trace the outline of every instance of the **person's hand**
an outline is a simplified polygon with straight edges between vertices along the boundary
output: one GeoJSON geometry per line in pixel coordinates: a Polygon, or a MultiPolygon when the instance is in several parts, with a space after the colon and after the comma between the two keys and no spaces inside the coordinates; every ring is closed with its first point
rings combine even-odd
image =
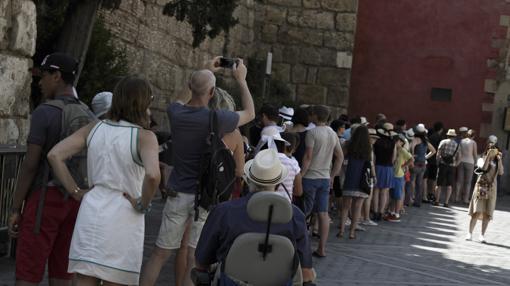
{"type": "Polygon", "coordinates": [[[132,197],[127,193],[123,193],[124,198],[125,198],[129,201],[132,206],[132,207],[136,209],[137,201],[137,199],[132,197]]]}
{"type": "Polygon", "coordinates": [[[247,70],[246,66],[244,64],[242,59],[240,58],[238,58],[232,68],[233,70],[233,75],[235,78],[239,83],[244,81],[246,80],[247,70]]]}
{"type": "Polygon", "coordinates": [[[85,194],[91,190],[89,189],[80,189],[76,192],[74,192],[70,194],[73,199],[79,202],[80,202],[85,194]]]}
{"type": "Polygon", "coordinates": [[[220,59],[221,61],[222,56],[216,56],[216,57],[209,61],[205,63],[205,68],[213,72],[213,73],[217,72],[221,70],[220,63],[220,59]]]}
{"type": "Polygon", "coordinates": [[[9,217],[8,220],[8,233],[11,238],[17,238],[19,232],[20,214],[19,212],[12,212],[9,217]]]}
{"type": "Polygon", "coordinates": [[[332,178],[331,176],[329,183],[330,189],[333,189],[334,181],[334,177],[335,179],[334,175],[332,178]]]}

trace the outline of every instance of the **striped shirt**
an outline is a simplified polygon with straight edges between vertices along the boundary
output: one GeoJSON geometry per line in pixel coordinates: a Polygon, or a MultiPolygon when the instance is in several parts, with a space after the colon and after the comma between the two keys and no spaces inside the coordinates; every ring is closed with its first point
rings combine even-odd
{"type": "Polygon", "coordinates": [[[276,192],[281,195],[288,199],[290,203],[293,194],[294,182],[295,177],[299,174],[301,170],[297,161],[294,157],[289,157],[283,153],[278,153],[279,158],[283,166],[287,168],[289,173],[288,175],[282,183],[285,186],[286,190],[281,186],[279,186],[276,192]],[[289,193],[287,195],[286,189],[289,193]]]}

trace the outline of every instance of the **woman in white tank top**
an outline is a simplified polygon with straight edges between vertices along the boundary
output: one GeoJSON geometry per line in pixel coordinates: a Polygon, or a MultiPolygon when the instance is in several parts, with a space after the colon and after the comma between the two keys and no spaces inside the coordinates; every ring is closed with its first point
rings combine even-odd
{"type": "Polygon", "coordinates": [[[61,142],[52,149],[48,157],[57,176],[69,193],[76,199],[82,201],[74,229],[69,255],[69,273],[77,273],[77,285],[97,285],[101,280],[110,284],[137,285],[143,257],[144,229],[144,215],[150,208],[150,202],[157,189],[160,179],[158,159],[158,145],[154,133],[142,127],[148,127],[148,115],[147,111],[152,99],[151,85],[145,80],[131,75],[122,79],[115,88],[111,109],[107,120],[91,123],[61,142]],[[65,163],[65,159],[79,152],[87,147],[87,165],[90,190],[82,190],[78,188],[65,163]]]}
{"type": "Polygon", "coordinates": [[[473,131],[465,131],[461,128],[463,130],[460,130],[463,138],[460,142],[460,146],[459,150],[460,156],[460,163],[457,168],[457,177],[455,197],[455,201],[458,202],[462,199],[465,204],[469,204],[470,194],[474,168],[477,157],[477,146],[476,142],[471,138],[473,131]]]}

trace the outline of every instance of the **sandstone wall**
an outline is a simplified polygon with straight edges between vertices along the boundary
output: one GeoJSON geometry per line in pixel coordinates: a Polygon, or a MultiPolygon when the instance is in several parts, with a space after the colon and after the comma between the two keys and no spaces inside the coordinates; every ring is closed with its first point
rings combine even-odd
{"type": "Polygon", "coordinates": [[[0,0],[0,144],[25,144],[26,139],[28,132],[29,123],[28,119],[29,113],[29,103],[31,76],[29,69],[32,65],[31,57],[35,51],[36,27],[36,11],[34,3],[28,0],[0,0]]]}
{"type": "Polygon", "coordinates": [[[251,54],[254,37],[253,25],[255,13],[253,0],[242,0],[235,12],[240,21],[230,33],[230,41],[225,45],[225,38],[222,34],[212,41],[207,39],[197,50],[192,48],[192,41],[191,26],[184,22],[178,22],[175,18],[166,16],[162,14],[164,4],[169,0],[123,0],[120,9],[111,12],[104,10],[100,12],[109,28],[115,36],[116,45],[126,51],[129,61],[129,68],[131,72],[145,75],[153,84],[156,90],[156,98],[152,108],[157,120],[165,127],[169,126],[166,119],[165,108],[175,95],[186,83],[191,71],[201,66],[203,62],[217,55],[227,55],[239,57],[247,57],[251,54]]]}
{"type": "Polygon", "coordinates": [[[285,81],[293,92],[295,98],[299,103],[324,104],[334,107],[335,115],[347,111],[353,48],[354,48],[354,35],[356,27],[357,0],[267,0],[265,5],[256,6],[256,36],[255,40],[258,44],[257,57],[265,58],[268,50],[273,50],[273,68],[275,77],[285,81]]]}
{"type": "Polygon", "coordinates": [[[265,60],[268,51],[273,50],[273,73],[276,78],[288,84],[296,100],[301,103],[324,104],[334,107],[335,113],[345,112],[348,102],[349,85],[356,23],[357,0],[267,0],[262,3],[251,0],[241,0],[235,14],[241,22],[230,31],[228,44],[223,34],[212,40],[207,40],[197,49],[191,48],[192,38],[190,25],[162,15],[163,6],[170,0],[123,0],[120,9],[113,11],[100,11],[107,25],[114,35],[116,44],[127,51],[130,71],[146,75],[158,90],[153,109],[160,122],[166,127],[165,107],[185,84],[191,71],[201,65],[203,61],[215,55],[223,55],[248,58],[253,56],[265,60]]]}

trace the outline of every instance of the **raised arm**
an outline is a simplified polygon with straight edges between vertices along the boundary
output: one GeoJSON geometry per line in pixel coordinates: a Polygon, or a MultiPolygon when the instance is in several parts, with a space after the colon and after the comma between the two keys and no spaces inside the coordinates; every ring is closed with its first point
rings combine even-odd
{"type": "Polygon", "coordinates": [[[96,124],[96,122],[92,122],[82,128],[53,147],[47,157],[52,169],[56,176],[62,184],[65,190],[75,199],[79,201],[88,190],[81,190],[72,176],[65,162],[66,159],[76,154],[86,148],[86,140],[91,130],[96,124]]]}
{"type": "Polygon", "coordinates": [[[243,110],[237,112],[239,115],[239,120],[238,127],[242,126],[250,122],[255,118],[255,114],[254,103],[246,81],[247,68],[244,64],[242,59],[238,59],[238,63],[233,65],[233,75],[237,81],[239,85],[241,93],[241,101],[243,110]]]}
{"type": "Polygon", "coordinates": [[[429,142],[427,142],[428,148],[429,153],[426,154],[426,158],[427,160],[436,154],[436,150],[434,146],[429,142]]]}

